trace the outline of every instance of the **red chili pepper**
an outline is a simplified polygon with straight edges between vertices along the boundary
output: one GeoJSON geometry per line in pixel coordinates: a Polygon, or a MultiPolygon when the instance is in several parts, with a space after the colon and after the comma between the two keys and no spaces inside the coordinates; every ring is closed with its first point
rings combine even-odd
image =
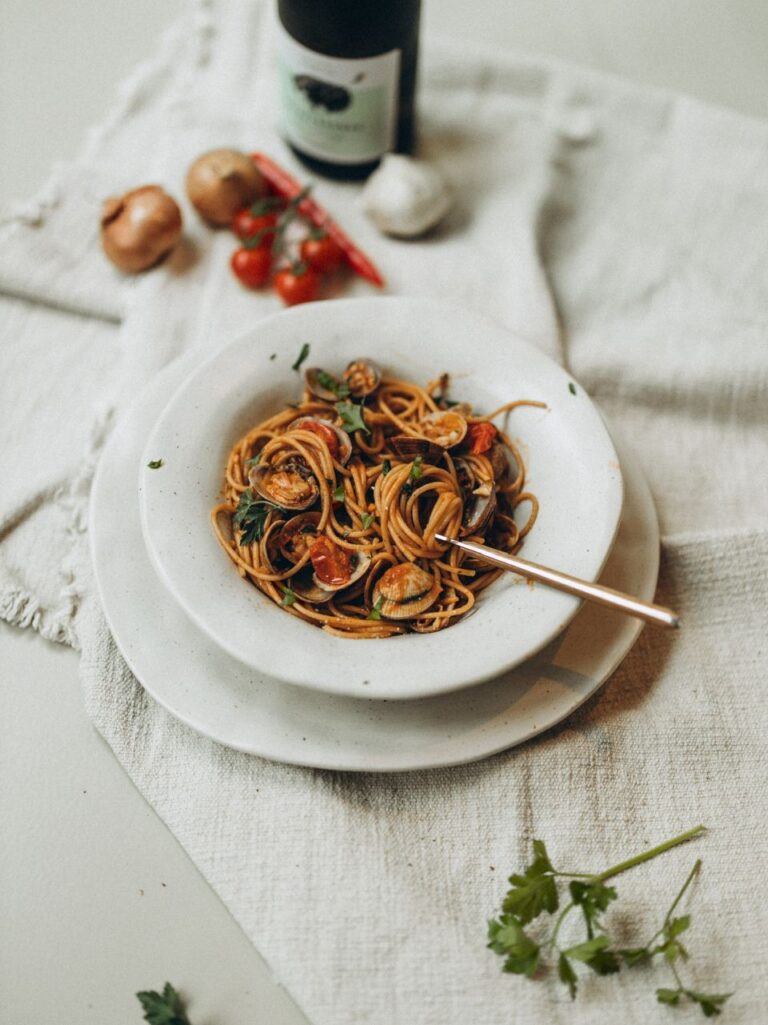
{"type": "Polygon", "coordinates": [[[466,443],[471,454],[481,454],[491,449],[495,440],[497,432],[495,426],[488,422],[473,423],[469,425],[467,430],[466,443]]]}
{"type": "MultiPolygon", "coordinates": [[[[328,234],[343,250],[348,263],[356,273],[378,287],[383,287],[385,282],[381,274],[369,258],[352,241],[349,237],[331,217],[327,211],[311,197],[306,197],[298,206],[300,213],[309,219],[316,227],[323,228],[328,234]]],[[[302,190],[300,183],[270,158],[262,153],[251,153],[251,158],[270,186],[277,194],[288,199],[295,198],[302,190]]]]}

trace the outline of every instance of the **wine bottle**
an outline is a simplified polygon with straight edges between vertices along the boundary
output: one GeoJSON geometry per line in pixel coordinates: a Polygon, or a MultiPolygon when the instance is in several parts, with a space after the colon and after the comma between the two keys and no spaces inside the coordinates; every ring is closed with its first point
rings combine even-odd
{"type": "Polygon", "coordinates": [[[337,178],[362,178],[370,174],[386,151],[410,152],[414,139],[414,104],[420,7],[420,0],[278,0],[279,37],[278,60],[282,133],[297,155],[315,172],[337,178]]]}

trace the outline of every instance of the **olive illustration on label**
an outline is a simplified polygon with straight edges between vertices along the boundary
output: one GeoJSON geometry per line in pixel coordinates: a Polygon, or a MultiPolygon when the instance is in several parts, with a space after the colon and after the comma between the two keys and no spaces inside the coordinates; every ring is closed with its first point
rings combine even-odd
{"type": "Polygon", "coordinates": [[[329,113],[338,113],[349,107],[352,99],[351,93],[345,88],[315,78],[307,75],[298,75],[293,77],[296,88],[305,93],[310,105],[324,107],[329,113]]]}

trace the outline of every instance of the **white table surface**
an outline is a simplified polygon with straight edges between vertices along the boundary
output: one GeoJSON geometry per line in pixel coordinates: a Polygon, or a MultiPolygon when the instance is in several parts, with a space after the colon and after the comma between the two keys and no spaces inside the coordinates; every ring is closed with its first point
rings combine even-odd
{"type": "MultiPolygon", "coordinates": [[[[188,1009],[193,1025],[297,1025],[306,1021],[284,992],[271,981],[267,968],[174,839],[143,800],[85,716],[78,686],[76,653],[0,623],[0,664],[6,701],[0,721],[0,922],[0,1021],[21,1025],[47,1022],[122,1025],[143,1020],[133,993],[171,981],[189,998],[188,1009]]],[[[549,54],[653,84],[680,90],[759,116],[768,117],[768,6],[761,0],[649,0],[633,5],[604,0],[475,0],[470,18],[465,0],[425,0],[423,31],[549,54]]],[[[107,114],[117,84],[151,49],[158,32],[181,10],[184,0],[36,0],[0,0],[0,186],[4,197],[25,198],[42,185],[53,161],[73,157],[87,128],[107,114]],[[85,39],[89,39],[87,63],[82,57],[85,39]]]]}

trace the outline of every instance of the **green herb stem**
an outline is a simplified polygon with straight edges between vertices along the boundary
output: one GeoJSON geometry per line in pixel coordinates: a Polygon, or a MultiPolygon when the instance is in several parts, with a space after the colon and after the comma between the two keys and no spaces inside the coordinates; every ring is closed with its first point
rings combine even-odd
{"type": "Polygon", "coordinates": [[[706,830],[705,826],[701,824],[642,853],[624,861],[598,874],[588,877],[599,882],[603,882],[620,874],[638,865],[651,860],[671,849],[696,837],[706,830]]]}

